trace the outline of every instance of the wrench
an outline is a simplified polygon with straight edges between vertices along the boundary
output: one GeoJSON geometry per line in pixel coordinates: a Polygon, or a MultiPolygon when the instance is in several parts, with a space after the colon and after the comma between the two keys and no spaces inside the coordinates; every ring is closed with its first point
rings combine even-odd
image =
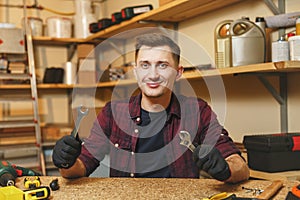
{"type": "Polygon", "coordinates": [[[81,121],[83,117],[85,117],[88,113],[89,109],[88,111],[88,108],[84,108],[82,105],[78,107],[77,110],[77,119],[75,123],[75,126],[71,133],[72,136],[76,138],[77,136],[80,124],[81,121]]]}
{"type": "MultiPolygon", "coordinates": [[[[77,119],[75,123],[75,126],[71,133],[71,136],[75,138],[77,137],[78,132],[81,120],[82,120],[82,118],[88,114],[88,108],[84,108],[82,105],[77,108],[77,119]]],[[[69,166],[69,164],[67,163],[61,164],[61,167],[64,168],[68,168],[69,166]]]]}
{"type": "Polygon", "coordinates": [[[192,144],[191,139],[190,133],[186,131],[180,131],[179,136],[181,140],[180,144],[187,147],[189,149],[193,152],[194,152],[195,148],[196,147],[192,144]]]}

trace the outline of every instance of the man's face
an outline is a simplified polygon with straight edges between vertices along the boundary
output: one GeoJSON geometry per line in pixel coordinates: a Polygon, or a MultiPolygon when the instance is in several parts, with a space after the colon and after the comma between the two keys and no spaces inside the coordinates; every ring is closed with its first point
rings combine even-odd
{"type": "Polygon", "coordinates": [[[166,94],[171,94],[175,81],[181,77],[182,71],[182,67],[177,66],[174,61],[171,50],[168,46],[160,46],[156,47],[142,46],[138,54],[136,59],[135,74],[140,88],[142,92],[145,96],[153,98],[162,96],[166,94]]]}

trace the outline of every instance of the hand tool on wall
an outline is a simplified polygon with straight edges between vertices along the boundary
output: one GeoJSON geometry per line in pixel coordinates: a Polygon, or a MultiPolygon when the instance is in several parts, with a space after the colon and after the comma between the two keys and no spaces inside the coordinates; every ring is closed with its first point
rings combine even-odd
{"type": "Polygon", "coordinates": [[[84,108],[84,106],[79,106],[77,109],[77,118],[75,124],[75,126],[71,133],[72,136],[76,138],[78,133],[79,128],[82,118],[86,116],[87,115],[89,110],[87,109],[89,108],[84,108]]]}

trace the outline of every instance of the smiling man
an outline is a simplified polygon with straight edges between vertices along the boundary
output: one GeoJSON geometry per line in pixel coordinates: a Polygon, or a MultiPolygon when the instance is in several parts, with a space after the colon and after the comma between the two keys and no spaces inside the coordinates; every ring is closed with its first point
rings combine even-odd
{"type": "Polygon", "coordinates": [[[176,81],[182,76],[183,68],[180,64],[180,48],[174,41],[165,35],[153,33],[140,36],[136,39],[136,64],[134,71],[141,93],[126,100],[112,101],[107,104],[98,115],[88,138],[84,139],[84,144],[77,138],[66,136],[57,141],[53,153],[53,162],[60,170],[62,176],[68,178],[88,176],[96,169],[106,154],[110,154],[110,177],[150,177],[173,178],[198,178],[201,170],[206,172],[215,179],[226,182],[235,183],[249,178],[249,170],[239,151],[226,131],[219,123],[216,115],[205,101],[199,98],[188,97],[174,93],[173,88],[176,81]],[[180,144],[179,132],[183,130],[188,131],[192,137],[193,143],[196,147],[193,153],[184,146],[180,144]]]}

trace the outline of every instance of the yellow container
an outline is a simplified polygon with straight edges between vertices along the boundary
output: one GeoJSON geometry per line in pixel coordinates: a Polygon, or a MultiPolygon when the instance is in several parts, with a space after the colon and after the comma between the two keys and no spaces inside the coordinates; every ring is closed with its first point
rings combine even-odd
{"type": "Polygon", "coordinates": [[[296,35],[300,35],[300,15],[296,21],[296,35]]]}
{"type": "Polygon", "coordinates": [[[5,187],[1,187],[0,190],[0,199],[3,200],[23,200],[23,191],[19,189],[14,186],[7,186],[5,187]]]}

